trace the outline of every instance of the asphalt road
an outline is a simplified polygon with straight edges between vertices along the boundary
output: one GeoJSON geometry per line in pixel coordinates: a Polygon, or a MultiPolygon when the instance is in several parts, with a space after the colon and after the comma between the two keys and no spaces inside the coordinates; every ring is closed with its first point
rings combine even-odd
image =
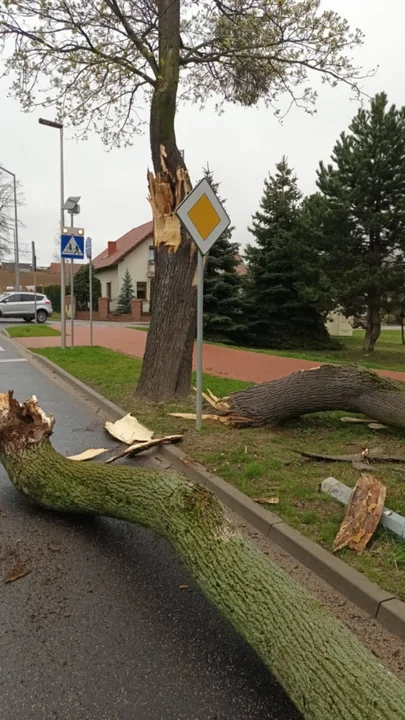
{"type": "MultiPolygon", "coordinates": [[[[0,466],[0,720],[160,720],[296,720],[301,716],[256,656],[193,585],[192,580],[171,548],[153,533],[125,523],[39,511],[17,493],[0,466]],[[31,570],[28,576],[6,585],[3,581],[16,559],[31,570]],[[189,585],[189,590],[180,590],[179,585],[189,585]]],[[[0,391],[14,389],[18,400],[36,393],[44,410],[56,414],[55,447],[66,456],[91,447],[114,445],[102,429],[102,422],[91,409],[24,359],[14,345],[0,335],[0,391]]]]}

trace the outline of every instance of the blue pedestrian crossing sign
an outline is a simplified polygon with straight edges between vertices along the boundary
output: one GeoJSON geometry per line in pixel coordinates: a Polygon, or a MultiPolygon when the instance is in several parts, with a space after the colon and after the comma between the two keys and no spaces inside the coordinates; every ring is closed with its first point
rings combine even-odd
{"type": "Polygon", "coordinates": [[[84,259],[84,239],[83,235],[69,234],[61,234],[61,258],[66,259],[84,259]]]}

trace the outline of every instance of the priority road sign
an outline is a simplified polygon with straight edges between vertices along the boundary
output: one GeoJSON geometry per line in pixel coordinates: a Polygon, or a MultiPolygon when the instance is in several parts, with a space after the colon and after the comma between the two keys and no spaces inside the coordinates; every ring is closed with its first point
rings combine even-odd
{"type": "Polygon", "coordinates": [[[203,256],[207,254],[213,245],[230,224],[230,220],[225,210],[205,177],[198,184],[176,209],[176,213],[178,217],[198,248],[197,269],[197,331],[196,396],[196,424],[197,430],[201,430],[202,422],[203,335],[203,301],[204,267],[203,256]]]}
{"type": "Polygon", "coordinates": [[[61,234],[61,258],[66,259],[84,259],[84,239],[83,235],[75,234],[61,234]]]}
{"type": "Polygon", "coordinates": [[[208,182],[204,177],[179,205],[176,210],[177,215],[199,249],[202,255],[207,254],[215,242],[230,224],[230,220],[225,210],[208,182]]]}

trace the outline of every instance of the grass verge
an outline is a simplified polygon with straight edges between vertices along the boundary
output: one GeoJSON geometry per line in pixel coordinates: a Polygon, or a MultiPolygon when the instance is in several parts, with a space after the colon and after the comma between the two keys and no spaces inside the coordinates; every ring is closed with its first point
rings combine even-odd
{"type": "Polygon", "coordinates": [[[47,325],[43,324],[41,325],[37,324],[27,325],[21,325],[8,328],[7,329],[8,334],[13,338],[37,337],[54,336],[60,336],[60,331],[53,328],[47,325]]]}
{"type": "MultiPolygon", "coordinates": [[[[391,454],[405,454],[405,438],[401,433],[387,429],[377,433],[362,425],[348,425],[340,422],[343,413],[327,413],[312,415],[277,429],[258,429],[232,430],[208,422],[199,434],[192,423],[168,417],[168,412],[179,410],[193,411],[193,399],[180,405],[144,404],[134,398],[134,391],[141,369],[141,360],[102,348],[79,347],[66,354],[61,348],[40,349],[36,351],[95,389],[127,411],[132,412],[146,425],[158,433],[186,433],[181,448],[192,457],[251,497],[279,496],[279,504],[270,508],[303,534],[330,550],[344,515],[344,507],[318,491],[319,483],[331,474],[349,486],[354,486],[359,474],[350,465],[317,463],[302,459],[295,451],[302,450],[331,454],[342,454],[358,452],[367,447],[383,446],[391,454]]],[[[405,600],[405,546],[383,530],[378,530],[369,546],[360,558],[347,549],[338,554],[341,558],[387,590],[405,600]]],[[[387,507],[405,515],[405,470],[398,466],[378,465],[373,473],[388,486],[387,507]]],[[[219,396],[247,387],[249,383],[205,375],[204,386],[219,396]]]]}

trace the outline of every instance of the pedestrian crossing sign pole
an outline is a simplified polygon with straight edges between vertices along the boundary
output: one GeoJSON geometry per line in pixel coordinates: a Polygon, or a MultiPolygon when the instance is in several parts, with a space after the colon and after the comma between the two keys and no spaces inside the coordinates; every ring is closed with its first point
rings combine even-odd
{"type": "Polygon", "coordinates": [[[230,220],[224,208],[206,179],[202,179],[177,208],[176,214],[197,246],[198,251],[197,319],[197,368],[196,425],[198,431],[202,428],[202,396],[203,374],[203,307],[204,257],[230,224],[230,220]]]}

